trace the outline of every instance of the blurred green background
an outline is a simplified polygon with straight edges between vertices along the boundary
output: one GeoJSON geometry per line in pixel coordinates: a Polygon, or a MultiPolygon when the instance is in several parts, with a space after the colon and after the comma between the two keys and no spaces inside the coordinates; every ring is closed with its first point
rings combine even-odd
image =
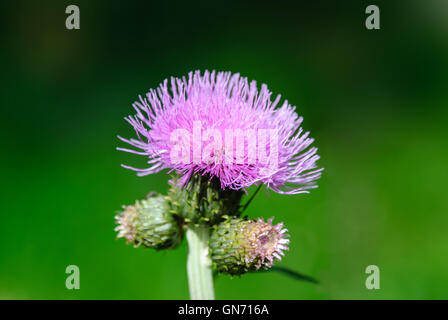
{"type": "Polygon", "coordinates": [[[318,188],[308,195],[286,196],[260,193],[248,209],[249,216],[275,216],[276,220],[285,222],[291,234],[291,250],[279,265],[316,277],[322,282],[316,285],[296,281],[277,273],[248,274],[240,278],[218,277],[215,282],[217,299],[448,299],[448,199],[447,195],[448,5],[446,1],[305,1],[296,3],[285,1],[210,2],[168,1],[74,1],[2,1],[0,37],[1,141],[0,299],[188,299],[188,291],[185,265],[186,251],[185,242],[178,250],[163,252],[132,248],[114,237],[114,216],[123,204],[130,204],[152,190],[166,192],[166,173],[140,178],[120,167],[121,163],[143,166],[145,159],[114,150],[120,143],[116,136],[132,137],[134,132],[122,118],[133,112],[132,102],[167,77],[180,76],[197,69],[229,70],[267,84],[271,90],[289,100],[305,118],[304,128],[311,131],[321,156],[320,165],[326,168],[318,188]],[[381,29],[370,31],[365,28],[365,8],[370,4],[379,5],[381,12],[381,29]],[[70,291],[65,288],[65,267],[72,264],[80,266],[81,290],[70,291]],[[66,30],[65,7],[70,4],[79,5],[81,13],[81,30],[66,30]],[[381,269],[381,290],[365,289],[365,268],[373,263],[381,269]]]}

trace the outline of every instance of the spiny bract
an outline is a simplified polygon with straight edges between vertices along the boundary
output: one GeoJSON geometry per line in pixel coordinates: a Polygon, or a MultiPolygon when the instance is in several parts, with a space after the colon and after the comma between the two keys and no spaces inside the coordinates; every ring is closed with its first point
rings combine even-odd
{"type": "Polygon", "coordinates": [[[167,197],[160,195],[153,195],[145,199],[138,201],[133,206],[124,206],[124,211],[115,217],[118,224],[114,231],[118,231],[118,238],[125,238],[128,244],[133,243],[135,248],[141,245],[149,248],[153,248],[157,250],[166,249],[172,249],[177,247],[181,242],[183,238],[183,230],[181,225],[176,216],[169,213],[169,203],[167,197]]]}
{"type": "Polygon", "coordinates": [[[244,273],[261,269],[269,269],[273,264],[275,259],[280,260],[284,250],[288,250],[287,229],[283,228],[283,223],[272,225],[273,217],[266,222],[260,218],[257,220],[247,220],[243,218],[227,217],[227,219],[215,227],[212,232],[210,240],[210,247],[211,257],[215,268],[218,272],[233,275],[240,275],[244,273]]]}

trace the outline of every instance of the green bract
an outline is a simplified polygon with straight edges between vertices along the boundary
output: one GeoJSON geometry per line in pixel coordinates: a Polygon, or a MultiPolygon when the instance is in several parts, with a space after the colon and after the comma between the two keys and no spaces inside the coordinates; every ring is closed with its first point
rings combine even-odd
{"type": "Polygon", "coordinates": [[[172,249],[177,247],[181,242],[183,238],[183,230],[177,216],[170,214],[169,202],[167,197],[160,195],[151,196],[146,199],[138,201],[132,206],[125,206],[123,211],[116,217],[118,225],[115,230],[119,232],[118,238],[124,237],[127,243],[134,243],[135,248],[141,245],[149,248],[153,248],[157,250],[164,249],[172,249]]]}
{"type": "Polygon", "coordinates": [[[211,226],[221,221],[224,215],[233,216],[240,216],[240,203],[243,192],[232,190],[223,190],[220,185],[218,180],[199,175],[193,175],[188,183],[185,187],[180,187],[174,184],[172,185],[168,196],[171,209],[171,213],[179,215],[183,219],[186,224],[204,225],[211,226]]]}
{"type": "Polygon", "coordinates": [[[289,243],[288,236],[284,233],[288,230],[283,229],[283,224],[272,225],[272,218],[266,222],[262,219],[254,220],[249,220],[241,218],[230,217],[226,217],[226,220],[214,227],[210,239],[210,252],[214,267],[218,272],[233,275],[240,275],[244,273],[261,269],[269,269],[273,264],[275,259],[280,260],[284,250],[288,250],[287,244],[289,243]]]}

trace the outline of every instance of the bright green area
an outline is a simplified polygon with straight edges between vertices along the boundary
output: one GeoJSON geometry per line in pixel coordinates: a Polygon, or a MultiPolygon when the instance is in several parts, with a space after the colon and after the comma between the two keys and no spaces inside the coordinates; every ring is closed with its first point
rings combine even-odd
{"type": "Polygon", "coordinates": [[[81,31],[67,31],[64,26],[65,1],[48,1],[34,5],[27,1],[16,1],[2,7],[4,27],[1,31],[1,119],[2,155],[1,159],[0,299],[188,299],[185,241],[178,250],[164,252],[136,249],[115,238],[113,217],[123,204],[131,204],[151,191],[167,192],[166,173],[140,178],[120,167],[120,162],[144,167],[145,159],[114,150],[121,144],[115,135],[130,137],[134,134],[122,117],[133,112],[131,103],[166,77],[183,75],[194,69],[230,70],[269,85],[270,89],[288,99],[305,118],[304,127],[312,132],[321,156],[320,165],[326,168],[318,189],[307,195],[285,196],[260,192],[247,211],[251,217],[275,217],[275,221],[284,221],[291,234],[291,250],[279,265],[319,278],[321,285],[298,282],[276,273],[249,274],[240,278],[220,277],[215,280],[216,298],[221,299],[448,299],[448,210],[447,183],[448,31],[447,8],[437,7],[436,1],[414,1],[381,2],[381,31],[367,31],[364,26],[366,2],[356,1],[339,4],[280,4],[270,1],[258,1],[251,4],[203,4],[196,7],[189,2],[130,5],[126,2],[106,2],[78,1],[81,11],[81,31]],[[72,264],[79,265],[81,272],[81,290],[72,292],[65,288],[65,267],[72,264]],[[381,290],[370,291],[365,288],[365,268],[373,263],[381,269],[381,290]]]}

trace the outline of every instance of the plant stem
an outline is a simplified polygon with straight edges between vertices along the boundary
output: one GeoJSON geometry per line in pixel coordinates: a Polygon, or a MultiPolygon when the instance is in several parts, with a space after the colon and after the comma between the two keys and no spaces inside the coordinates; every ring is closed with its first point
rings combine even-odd
{"type": "Polygon", "coordinates": [[[209,252],[208,243],[210,231],[208,227],[193,227],[188,228],[186,232],[186,236],[188,244],[187,268],[190,297],[191,300],[214,300],[214,292],[211,265],[211,260],[209,256],[209,252]]]}

